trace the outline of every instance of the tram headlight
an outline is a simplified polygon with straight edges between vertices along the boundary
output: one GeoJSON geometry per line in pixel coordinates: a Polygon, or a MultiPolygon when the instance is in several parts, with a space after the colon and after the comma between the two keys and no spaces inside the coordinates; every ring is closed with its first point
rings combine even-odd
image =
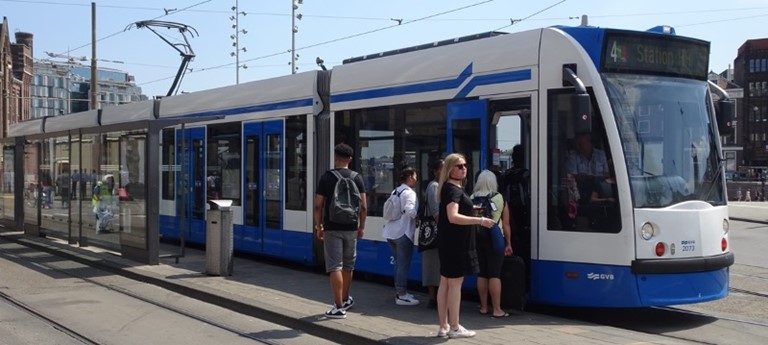
{"type": "Polygon", "coordinates": [[[644,240],[649,240],[653,237],[655,233],[655,229],[653,225],[651,223],[647,222],[642,225],[642,226],[640,231],[641,235],[644,240]]]}
{"type": "Polygon", "coordinates": [[[729,232],[729,228],[730,224],[728,219],[726,218],[727,219],[723,219],[723,221],[722,225],[724,234],[727,234],[729,232]]]}

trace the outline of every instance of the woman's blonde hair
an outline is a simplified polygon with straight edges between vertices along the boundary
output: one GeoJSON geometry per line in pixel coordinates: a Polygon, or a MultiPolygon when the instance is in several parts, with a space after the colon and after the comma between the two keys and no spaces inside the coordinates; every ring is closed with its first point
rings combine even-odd
{"type": "MultiPolygon", "coordinates": [[[[451,170],[458,162],[462,160],[466,161],[465,157],[459,153],[451,153],[444,159],[442,168],[439,175],[438,184],[438,198],[441,194],[442,188],[445,182],[449,179],[451,170]]],[[[463,187],[463,180],[462,185],[463,187]]]]}

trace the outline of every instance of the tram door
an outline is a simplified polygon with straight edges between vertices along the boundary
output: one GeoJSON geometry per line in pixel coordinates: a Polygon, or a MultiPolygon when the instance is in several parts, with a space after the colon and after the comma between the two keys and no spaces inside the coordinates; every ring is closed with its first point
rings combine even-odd
{"type": "Polygon", "coordinates": [[[448,153],[460,153],[464,155],[468,163],[467,172],[467,192],[471,194],[474,183],[475,175],[480,171],[488,167],[487,126],[488,126],[487,111],[487,100],[472,100],[468,101],[452,102],[447,105],[447,144],[446,146],[448,153]]]}
{"type": "Polygon", "coordinates": [[[282,174],[283,161],[282,157],[284,136],[283,131],[283,120],[244,124],[244,178],[243,185],[245,198],[243,207],[245,232],[244,236],[252,238],[258,247],[257,251],[269,254],[281,255],[283,250],[283,234],[282,229],[284,188],[282,174]]]}
{"type": "Polygon", "coordinates": [[[205,175],[205,127],[200,127],[176,130],[177,160],[180,168],[177,172],[176,183],[177,196],[176,201],[179,231],[184,232],[184,238],[199,243],[205,243],[206,226],[205,217],[206,208],[205,199],[206,192],[205,175]]]}

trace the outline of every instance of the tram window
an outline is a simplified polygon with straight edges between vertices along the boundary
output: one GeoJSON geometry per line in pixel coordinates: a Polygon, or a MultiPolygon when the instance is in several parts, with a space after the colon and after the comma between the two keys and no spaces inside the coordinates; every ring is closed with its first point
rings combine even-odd
{"type": "Polygon", "coordinates": [[[307,135],[307,120],[306,116],[293,116],[287,118],[285,122],[285,167],[287,183],[285,186],[285,208],[293,210],[306,210],[307,170],[307,145],[306,141],[307,135]]]}
{"type": "Polygon", "coordinates": [[[547,181],[548,195],[547,211],[548,229],[553,230],[595,232],[610,232],[615,233],[620,230],[620,222],[618,202],[618,192],[616,186],[615,171],[607,141],[604,125],[593,99],[592,133],[573,133],[568,126],[569,116],[575,116],[570,110],[570,98],[572,90],[550,91],[548,121],[549,129],[547,153],[548,175],[547,181]]]}
{"type": "Polygon", "coordinates": [[[206,177],[207,200],[222,199],[233,200],[233,205],[237,206],[241,204],[241,187],[240,183],[241,173],[241,122],[217,124],[208,126],[206,177]]]}
{"type": "MultiPolygon", "coordinates": [[[[445,122],[445,104],[417,104],[402,106],[355,110],[336,114],[335,125],[336,138],[335,143],[344,142],[353,145],[357,154],[351,168],[362,174],[365,182],[368,204],[368,214],[372,216],[382,216],[383,205],[390,193],[396,186],[398,173],[401,167],[405,165],[423,170],[428,166],[430,160],[440,158],[445,150],[446,127],[445,122]]],[[[431,175],[426,171],[419,171],[419,175],[428,180],[431,175]]],[[[427,184],[419,183],[414,189],[419,190],[427,184]]]]}
{"type": "Polygon", "coordinates": [[[163,129],[162,134],[161,170],[161,196],[163,200],[174,200],[175,196],[174,192],[175,180],[175,173],[173,168],[175,163],[175,148],[174,129],[163,129]]]}

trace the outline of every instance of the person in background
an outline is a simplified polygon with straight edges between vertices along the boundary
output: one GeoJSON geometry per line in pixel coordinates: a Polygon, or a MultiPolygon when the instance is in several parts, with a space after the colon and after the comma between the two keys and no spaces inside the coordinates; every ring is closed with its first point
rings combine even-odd
{"type": "Polygon", "coordinates": [[[64,169],[59,175],[56,182],[61,196],[61,207],[69,207],[71,195],[71,178],[68,172],[64,169]]]}
{"type": "MultiPolygon", "coordinates": [[[[367,211],[367,205],[365,184],[361,174],[358,174],[354,180],[360,194],[360,205],[358,217],[358,224],[336,224],[328,220],[329,209],[334,193],[335,186],[338,179],[330,169],[319,180],[314,202],[314,220],[316,237],[324,243],[324,251],[326,267],[326,271],[329,275],[334,304],[324,315],[329,318],[346,318],[346,311],[354,305],[354,300],[349,293],[351,286],[356,257],[356,250],[357,240],[363,238],[367,211]]],[[[337,145],[334,149],[334,170],[345,177],[350,177],[353,171],[348,168],[355,151],[350,146],[342,143],[337,145]]]]}
{"type": "Polygon", "coordinates": [[[100,179],[95,169],[92,169],[92,172],[90,176],[91,180],[91,190],[95,187],[97,183],[100,179]]]}
{"type": "Polygon", "coordinates": [[[416,169],[410,167],[406,167],[401,170],[399,180],[402,184],[396,188],[396,193],[399,194],[400,205],[402,209],[402,215],[399,219],[389,221],[384,225],[383,232],[383,237],[386,239],[394,258],[394,283],[396,292],[395,303],[398,305],[417,305],[421,302],[411,294],[407,292],[408,274],[414,249],[414,243],[417,212],[417,197],[415,191],[412,189],[418,180],[416,169]]]}
{"type": "Polygon", "coordinates": [[[42,188],[42,206],[44,209],[48,209],[52,208],[53,204],[53,182],[49,172],[42,172],[41,184],[42,188]]]}
{"type": "Polygon", "coordinates": [[[576,175],[604,176],[608,171],[608,167],[606,155],[604,151],[599,149],[594,148],[591,135],[586,133],[582,133],[577,136],[575,142],[576,150],[569,152],[567,159],[566,167],[568,174],[576,175]]]}
{"type": "Polygon", "coordinates": [[[82,170],[79,177],[79,189],[80,199],[85,200],[87,193],[87,191],[86,193],[88,183],[90,180],[90,176],[87,170],[88,169],[82,169],[82,170]]]}
{"type": "Polygon", "coordinates": [[[487,169],[480,173],[474,187],[472,198],[481,197],[490,197],[492,206],[491,219],[499,224],[504,234],[505,245],[504,252],[496,252],[493,248],[491,237],[487,231],[480,231],[476,233],[476,246],[480,269],[477,280],[477,286],[480,302],[480,314],[486,315],[490,313],[492,318],[501,318],[510,316],[501,307],[501,275],[504,256],[511,256],[513,252],[511,245],[511,225],[509,208],[502,195],[497,190],[498,186],[495,174],[487,169]],[[489,293],[492,307],[492,313],[488,308],[488,299],[489,293]]]}
{"type": "Polygon", "coordinates": [[[467,163],[463,155],[454,152],[446,157],[440,174],[438,191],[440,198],[440,206],[438,224],[440,231],[438,248],[441,278],[437,296],[439,329],[437,337],[462,338],[467,338],[475,336],[476,332],[464,328],[459,322],[462,283],[465,275],[479,273],[479,264],[475,244],[475,233],[473,225],[479,225],[487,229],[492,227],[494,222],[489,218],[473,216],[473,202],[465,192],[463,187],[467,174],[467,163]]]}
{"type": "Polygon", "coordinates": [[[72,194],[71,199],[73,200],[77,200],[77,194],[78,190],[77,186],[80,179],[80,174],[77,169],[74,169],[71,175],[71,192],[72,194]]]}
{"type": "MultiPolygon", "coordinates": [[[[440,281],[440,264],[437,248],[427,249],[422,251],[422,285],[426,287],[430,298],[427,306],[430,308],[437,308],[437,292],[440,281]]],[[[433,216],[436,222],[438,221],[439,211],[438,181],[440,173],[443,167],[443,159],[438,159],[431,164],[431,172],[433,180],[430,181],[426,189],[424,200],[426,203],[425,207],[429,210],[429,214],[433,216]]]]}

